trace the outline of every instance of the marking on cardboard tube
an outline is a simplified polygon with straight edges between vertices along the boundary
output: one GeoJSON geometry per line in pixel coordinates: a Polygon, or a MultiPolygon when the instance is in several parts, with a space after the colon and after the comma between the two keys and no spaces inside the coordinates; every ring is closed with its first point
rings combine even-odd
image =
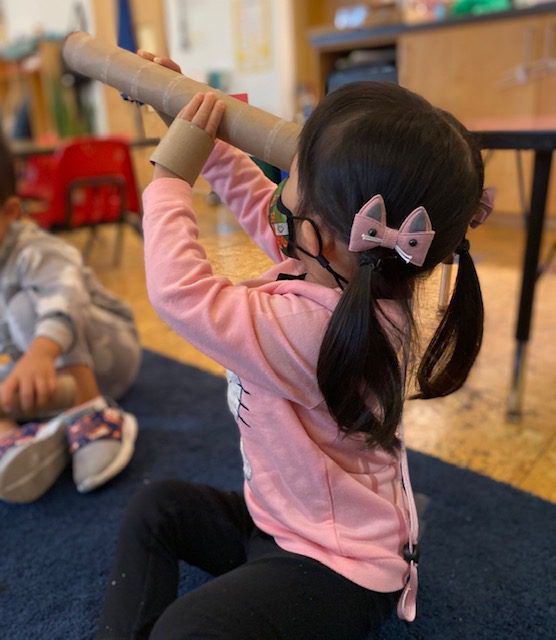
{"type": "Polygon", "coordinates": [[[131,89],[128,93],[133,97],[137,99],[142,100],[142,96],[140,92],[139,81],[141,75],[144,69],[148,67],[147,61],[145,61],[142,66],[139,67],[136,72],[132,77],[131,85],[131,89]]]}
{"type": "Polygon", "coordinates": [[[174,94],[174,87],[182,83],[183,79],[183,76],[179,75],[177,77],[173,78],[164,91],[162,101],[162,111],[168,115],[174,115],[169,112],[170,105],[169,103],[174,94]]]}
{"type": "Polygon", "coordinates": [[[267,136],[263,150],[263,158],[262,158],[265,162],[269,162],[269,158],[277,135],[279,131],[284,125],[284,121],[278,120],[272,128],[267,136]]]}
{"type": "Polygon", "coordinates": [[[242,119],[241,117],[241,113],[237,112],[235,114],[231,114],[227,108],[225,114],[229,117],[228,124],[228,129],[229,133],[230,141],[235,141],[231,143],[233,144],[235,142],[237,147],[237,143],[236,134],[238,129],[238,125],[239,125],[242,119]]]}
{"type": "Polygon", "coordinates": [[[108,84],[109,71],[112,61],[113,53],[109,53],[104,57],[104,61],[102,66],[101,79],[104,84],[108,84]]]}

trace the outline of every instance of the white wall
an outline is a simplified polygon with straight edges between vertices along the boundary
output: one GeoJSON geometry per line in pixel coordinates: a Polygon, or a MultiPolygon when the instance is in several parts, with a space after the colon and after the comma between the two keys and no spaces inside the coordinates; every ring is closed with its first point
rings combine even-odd
{"type": "Polygon", "coordinates": [[[230,78],[229,93],[248,93],[250,103],[277,115],[289,119],[293,118],[294,98],[293,49],[292,0],[270,0],[271,44],[271,59],[268,69],[256,72],[242,73],[238,68],[236,57],[232,13],[233,0],[165,0],[169,55],[181,65],[183,73],[201,82],[207,81],[207,72],[217,70],[228,72],[230,78]],[[189,43],[187,47],[183,46],[184,16],[189,43]]]}

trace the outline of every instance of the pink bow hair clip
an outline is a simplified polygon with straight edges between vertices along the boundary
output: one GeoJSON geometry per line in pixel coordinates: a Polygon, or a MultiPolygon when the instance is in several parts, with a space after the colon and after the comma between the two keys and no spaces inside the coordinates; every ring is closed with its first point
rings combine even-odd
{"type": "Polygon", "coordinates": [[[386,224],[386,211],[382,195],[375,195],[366,203],[354,217],[350,237],[349,250],[355,252],[363,252],[378,246],[394,249],[404,261],[422,267],[435,234],[428,214],[424,207],[418,207],[408,215],[401,225],[399,229],[389,228],[386,224]]]}
{"type": "Polygon", "coordinates": [[[470,224],[470,228],[475,228],[484,223],[492,211],[494,206],[494,201],[496,190],[494,187],[488,187],[483,189],[478,208],[471,219],[470,224]]]}

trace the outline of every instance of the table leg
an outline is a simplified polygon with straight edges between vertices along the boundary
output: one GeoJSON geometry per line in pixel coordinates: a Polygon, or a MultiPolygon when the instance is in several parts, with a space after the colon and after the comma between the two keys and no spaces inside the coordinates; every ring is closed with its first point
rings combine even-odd
{"type": "Polygon", "coordinates": [[[510,391],[507,406],[507,418],[511,421],[517,421],[521,420],[525,366],[532,314],[539,259],[540,248],[543,230],[552,158],[552,150],[535,151],[535,158],[530,210],[527,222],[527,231],[523,267],[522,280],[516,331],[516,346],[510,391]]]}

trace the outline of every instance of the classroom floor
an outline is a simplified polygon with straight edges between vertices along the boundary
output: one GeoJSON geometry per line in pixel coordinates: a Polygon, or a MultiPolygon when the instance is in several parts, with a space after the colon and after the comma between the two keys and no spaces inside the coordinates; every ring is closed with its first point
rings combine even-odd
{"type": "MultiPolygon", "coordinates": [[[[477,363],[465,387],[448,398],[408,402],[405,417],[406,439],[409,447],[500,480],[549,500],[556,501],[556,341],[554,337],[554,320],[556,313],[556,260],[538,283],[527,364],[523,418],[519,423],[508,423],[504,417],[514,351],[514,335],[524,234],[522,230],[496,226],[495,222],[489,222],[469,235],[482,286],[485,301],[486,319],[484,343],[477,363]]],[[[142,342],[145,347],[219,375],[224,372],[221,367],[189,345],[160,320],[151,307],[146,294],[141,239],[130,229],[126,230],[123,256],[119,268],[111,264],[115,230],[107,228],[100,232],[89,262],[105,285],[129,301],[135,312],[142,342]]],[[[201,226],[200,237],[217,272],[238,282],[262,271],[269,261],[246,237],[224,206],[210,206],[207,201],[207,189],[202,184],[196,188],[196,204],[201,226]]],[[[423,315],[424,331],[434,321],[439,282],[437,273],[430,280],[421,297],[425,311],[423,315]]],[[[556,241],[556,233],[546,233],[542,256],[546,255],[556,241]]],[[[83,231],[65,237],[81,248],[86,237],[83,231]]]]}

